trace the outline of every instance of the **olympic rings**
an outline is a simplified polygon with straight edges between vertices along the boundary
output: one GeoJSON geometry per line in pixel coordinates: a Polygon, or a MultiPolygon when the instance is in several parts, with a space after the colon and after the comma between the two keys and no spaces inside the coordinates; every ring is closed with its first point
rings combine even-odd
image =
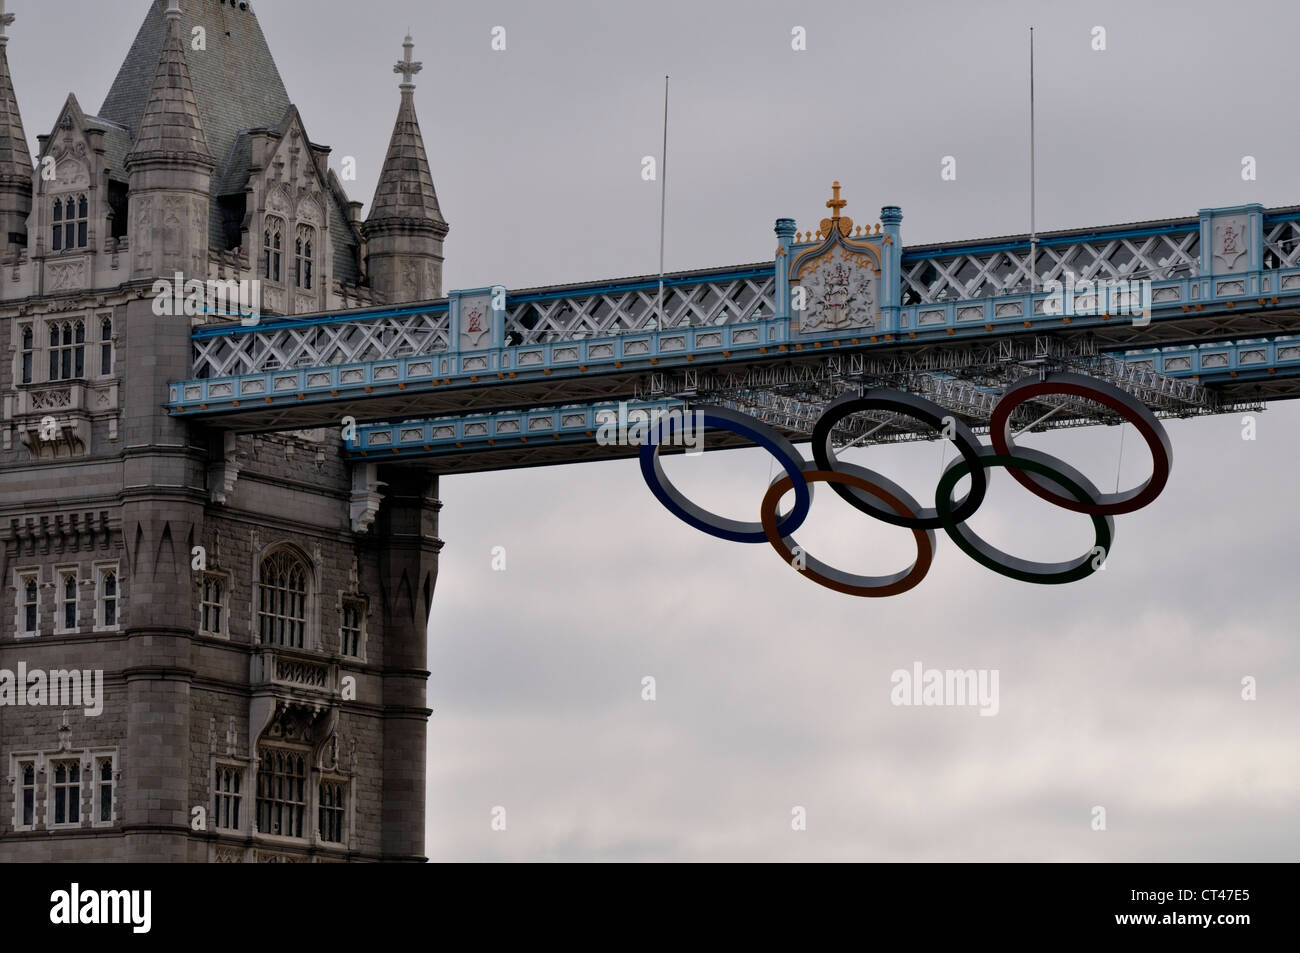
{"type": "Polygon", "coordinates": [[[960,549],[984,567],[1019,581],[1040,584],[1062,584],[1086,578],[1102,567],[1114,538],[1114,515],[1138,510],[1156,498],[1168,482],[1173,450],[1164,428],[1146,406],[1115,386],[1077,374],[1053,373],[1041,378],[1032,376],[1010,386],[993,407],[990,420],[992,448],[982,445],[967,426],[928,400],[899,391],[873,389],[860,396],[849,394],[833,400],[812,430],[813,463],[804,459],[787,439],[771,427],[747,415],[721,407],[698,407],[703,425],[742,436],[772,453],[786,473],[772,482],[762,499],[758,524],[722,518],[692,503],[665,479],[658,450],[679,420],[671,415],[652,427],[640,453],[641,470],[647,485],[664,506],[688,524],[719,538],[748,543],[768,541],[784,560],[817,584],[852,596],[879,597],[899,594],[916,587],[932,567],[936,529],[941,527],[960,549]],[[1019,405],[1052,393],[1084,398],[1111,409],[1137,428],[1153,452],[1153,475],[1142,485],[1120,493],[1104,494],[1077,469],[1042,451],[1016,447],[1011,434],[1011,415],[1019,405]],[[943,473],[936,488],[935,509],[923,509],[904,489],[876,472],[836,460],[830,444],[835,423],[862,410],[886,410],[930,424],[954,442],[961,454],[943,473]],[[987,469],[1000,466],[1034,494],[1065,509],[1091,516],[1096,543],[1084,556],[1058,563],[1031,562],[996,549],[963,524],[983,503],[988,485],[987,469]],[[866,515],[913,531],[918,556],[910,568],[882,577],[855,575],[832,567],[799,550],[791,536],[809,516],[814,483],[828,483],[837,494],[866,515]],[[969,474],[972,488],[959,502],[950,496],[957,483],[969,474]],[[794,490],[794,508],[784,515],[777,512],[781,497],[794,490]]]}
{"type": "MultiPolygon", "coordinates": [[[[885,597],[905,592],[919,584],[928,572],[933,558],[936,540],[933,531],[914,528],[912,532],[917,544],[917,558],[910,568],[886,577],[872,577],[850,574],[834,568],[801,551],[799,560],[804,565],[798,570],[822,586],[847,594],[865,597],[885,597]]],[[[902,517],[914,519],[920,507],[914,499],[902,492],[897,496],[871,482],[867,470],[842,463],[840,471],[809,469],[802,470],[802,477],[809,482],[829,482],[832,486],[847,485],[878,497],[902,517]]],[[[794,486],[791,476],[784,476],[773,482],[761,504],[762,522],[768,540],[787,563],[795,564],[794,541],[788,537],[783,539],[778,532],[776,510],[779,499],[794,486]]]]}
{"type": "Polygon", "coordinates": [[[1002,456],[1020,454],[1012,439],[1010,415],[1024,401],[1046,394],[1064,394],[1088,399],[1113,410],[1134,426],[1148,443],[1153,459],[1153,472],[1147,482],[1128,491],[1111,494],[1094,493],[1095,500],[1069,499],[1047,489],[1040,478],[1028,475],[1021,468],[1009,467],[1008,472],[1027,489],[1043,499],[1070,510],[1093,515],[1118,515],[1135,511],[1153,501],[1162,491],[1168,479],[1172,461],[1172,448],[1165,430],[1148,408],[1123,391],[1105,382],[1097,381],[1078,374],[1054,373],[1041,380],[1031,377],[1025,378],[1008,388],[993,411],[990,422],[990,434],[995,451],[1002,456]]]}
{"type": "MultiPolygon", "coordinates": [[[[676,417],[665,417],[651,426],[647,438],[640,451],[640,464],[643,476],[651,491],[667,509],[688,524],[706,533],[732,542],[761,543],[767,540],[762,523],[750,523],[728,519],[704,509],[686,498],[665,477],[659,457],[664,422],[668,423],[669,437],[678,421],[676,417]]],[[[798,476],[805,461],[791,443],[773,429],[747,415],[721,407],[695,408],[702,416],[703,425],[735,433],[765,448],[777,458],[789,475],[798,476]]],[[[792,533],[805,521],[811,507],[812,491],[807,482],[801,479],[794,486],[796,499],[794,509],[781,518],[780,531],[785,535],[792,533]]]]}
{"type": "MultiPolygon", "coordinates": [[[[844,417],[865,410],[887,410],[919,420],[940,431],[953,430],[952,441],[971,467],[972,485],[967,495],[954,511],[954,518],[960,521],[969,518],[983,502],[988,485],[983,468],[978,467],[982,446],[967,426],[937,404],[915,395],[883,389],[873,389],[860,397],[849,394],[832,401],[814,427],[811,442],[814,457],[821,470],[836,470],[837,461],[831,447],[832,429],[844,417]]],[[[836,481],[831,487],[842,499],[861,512],[891,524],[908,528],[935,529],[944,524],[936,510],[917,510],[914,516],[906,517],[882,508],[854,487],[836,481]]],[[[864,470],[863,474],[867,479],[884,484],[898,496],[899,489],[875,471],[864,470]]]]}

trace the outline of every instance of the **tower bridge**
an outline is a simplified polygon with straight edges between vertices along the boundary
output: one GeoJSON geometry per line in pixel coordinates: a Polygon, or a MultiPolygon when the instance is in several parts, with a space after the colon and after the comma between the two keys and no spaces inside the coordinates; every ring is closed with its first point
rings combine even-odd
{"type": "MultiPolygon", "coordinates": [[[[169,411],[236,434],[360,422],[344,451],[353,462],[430,457],[441,473],[570,462],[626,453],[628,448],[590,446],[596,415],[621,400],[744,405],[798,439],[810,433],[809,409],[853,388],[888,385],[925,393],[978,428],[1001,390],[1022,375],[1066,368],[1111,381],[1166,417],[1231,412],[1300,394],[1300,210],[1249,205],[1201,210],[1195,217],[910,247],[903,244],[901,208],[885,206],[875,227],[853,226],[837,183],[820,228],[800,232],[794,219],[777,219],[773,261],[666,275],[661,308],[657,276],[528,289],[482,288],[411,306],[268,319],[252,328],[216,318],[193,330],[193,377],[169,385],[169,411]],[[858,299],[828,307],[829,280],[859,280],[858,299]],[[1146,313],[1134,315],[1127,289],[1146,281],[1146,313]],[[1059,284],[1075,287],[1074,299],[1063,307],[1059,284]],[[781,411],[793,401],[806,405],[802,413],[781,411]]],[[[933,436],[904,423],[874,431],[871,441],[933,436]]],[[[1039,426],[1109,421],[1082,408],[1039,426]]],[[[1017,413],[1025,424],[1037,415],[1029,404],[1017,413]]]]}

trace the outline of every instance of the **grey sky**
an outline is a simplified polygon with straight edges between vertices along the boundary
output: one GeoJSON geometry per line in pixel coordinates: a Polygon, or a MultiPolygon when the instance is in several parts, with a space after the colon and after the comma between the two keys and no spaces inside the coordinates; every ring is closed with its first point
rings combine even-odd
{"type": "MultiPolygon", "coordinates": [[[[1300,408],[1278,404],[1260,418],[1258,441],[1244,442],[1235,416],[1169,423],[1176,459],[1168,490],[1151,508],[1120,518],[1106,571],[1071,587],[1028,587],[982,570],[942,537],[933,571],[917,589],[893,600],[853,600],[801,580],[767,547],[722,543],[681,525],[650,496],[631,461],[444,479],[444,553],[431,627],[428,853],[438,859],[1300,859],[1296,606],[1293,479],[1300,408]],[[1000,669],[1001,712],[987,719],[970,709],[892,707],[889,674],[917,660],[929,667],[1000,669]],[[1244,675],[1258,678],[1259,701],[1239,699],[1244,675]],[[790,831],[792,806],[807,808],[808,831],[790,831]],[[1107,808],[1107,832],[1089,829],[1093,805],[1107,808]],[[658,701],[640,700],[642,676],[657,678],[658,701]],[[507,571],[492,572],[490,549],[506,546],[507,571]],[[506,832],[488,826],[495,805],[508,809],[506,832]]],[[[667,262],[670,270],[757,261],[771,256],[775,217],[815,226],[836,178],[857,222],[876,221],[881,204],[901,205],[905,244],[1000,235],[1028,230],[1026,26],[1038,26],[1039,226],[1044,230],[1194,214],[1201,206],[1300,204],[1293,45],[1300,12],[1291,2],[1192,3],[463,3],[264,0],[255,9],[311,138],[359,161],[351,197],[369,202],[398,103],[393,64],[408,26],[424,66],[415,97],[447,221],[447,287],[526,286],[649,273],[657,268],[658,186],[640,179],[641,156],[659,152],[663,73],[672,73],[667,262]],[[1241,156],[1257,157],[1258,181],[1240,180],[1241,156]],[[957,181],[940,182],[942,156],[957,157],[957,181]],[[490,51],[492,26],[506,27],[507,51],[490,51]],[[793,26],[807,28],[807,52],[790,50],[793,26]],[[1108,50],[1091,50],[1092,26],[1106,27],[1108,50]]],[[[143,0],[11,0],[10,64],[32,147],[71,88],[87,112],[96,111],[146,9],[143,0]]],[[[1021,556],[1062,559],[1090,545],[1088,522],[1033,499],[1003,475],[971,526],[1021,556]]],[[[825,492],[799,541],[834,564],[884,572],[909,560],[910,535],[863,518],[825,492]]],[[[705,504],[753,520],[771,465],[760,451],[669,460],[668,471],[705,504]]],[[[1064,456],[1103,486],[1142,480],[1147,461],[1132,430],[1102,429],[1038,436],[1029,443],[1064,456]]],[[[933,444],[857,452],[924,499],[932,495],[943,448],[933,444]]]]}

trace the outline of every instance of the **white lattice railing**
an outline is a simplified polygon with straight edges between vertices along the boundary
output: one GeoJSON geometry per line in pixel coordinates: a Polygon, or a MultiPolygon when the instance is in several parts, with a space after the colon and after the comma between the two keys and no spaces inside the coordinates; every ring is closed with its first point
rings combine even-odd
{"type": "Polygon", "coordinates": [[[1264,245],[1263,268],[1287,268],[1300,266],[1300,221],[1290,219],[1281,221],[1266,221],[1264,228],[1264,245]]]}
{"type": "MultiPolygon", "coordinates": [[[[1038,274],[1037,287],[1050,280],[1064,280],[1068,272],[1078,279],[1139,279],[1162,280],[1199,274],[1200,238],[1199,223],[1189,220],[1185,227],[1173,227],[1153,233],[1117,234],[1071,242],[1054,239],[1044,240],[1037,247],[1033,270],[1038,274]]],[[[904,305],[976,299],[1028,292],[1030,283],[1029,247],[1027,243],[1010,248],[968,252],[959,249],[905,252],[902,263],[902,301],[904,305]]]]}
{"type": "Polygon", "coordinates": [[[448,312],[444,303],[440,309],[412,313],[389,312],[380,317],[368,318],[364,315],[335,318],[332,322],[312,321],[281,325],[273,323],[251,330],[238,331],[228,327],[199,329],[194,336],[194,368],[196,377],[224,377],[297,367],[313,367],[366,362],[446,350],[448,346],[448,312]]]}
{"type": "Polygon", "coordinates": [[[512,345],[613,336],[625,333],[750,322],[775,317],[775,282],[772,266],[764,266],[762,273],[689,284],[667,284],[664,289],[663,320],[659,321],[658,284],[594,293],[577,291],[567,295],[520,296],[520,300],[509,302],[506,319],[506,344],[512,345]]]}
{"type": "MultiPolygon", "coordinates": [[[[646,279],[552,292],[542,289],[507,297],[504,337],[506,347],[619,336],[626,333],[708,327],[770,319],[775,316],[775,276],[771,263],[667,279],[660,321],[657,279],[646,279]]],[[[446,351],[450,345],[448,304],[444,300],[419,308],[270,320],[252,329],[229,325],[199,328],[194,332],[194,378],[228,377],[285,369],[361,363],[446,351]]]]}

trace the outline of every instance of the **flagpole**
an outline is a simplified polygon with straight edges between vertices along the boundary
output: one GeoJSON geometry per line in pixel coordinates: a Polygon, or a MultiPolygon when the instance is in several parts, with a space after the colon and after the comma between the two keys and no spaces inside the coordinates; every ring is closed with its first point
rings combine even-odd
{"type": "Polygon", "coordinates": [[[659,258],[659,281],[658,285],[657,330],[663,329],[664,323],[664,262],[666,207],[666,156],[668,125],[669,76],[665,74],[663,140],[659,173],[661,188],[661,208],[659,258]]]}
{"type": "Polygon", "coordinates": [[[1036,271],[1036,253],[1037,247],[1036,224],[1036,155],[1035,122],[1034,57],[1034,29],[1031,25],[1029,29],[1029,74],[1030,134],[1030,240],[1029,256],[1030,276],[1030,290],[1031,296],[1035,291],[1037,278],[1036,271]]]}

